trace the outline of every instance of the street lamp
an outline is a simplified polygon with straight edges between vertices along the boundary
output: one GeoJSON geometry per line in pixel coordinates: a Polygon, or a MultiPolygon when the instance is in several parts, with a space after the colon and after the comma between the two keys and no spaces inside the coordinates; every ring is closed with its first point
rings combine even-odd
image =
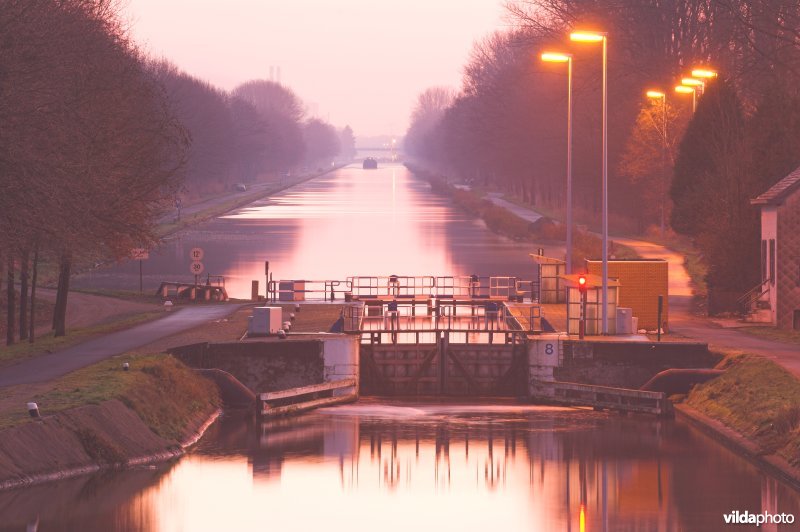
{"type": "Polygon", "coordinates": [[[705,87],[705,82],[701,80],[693,78],[683,78],[680,83],[685,86],[693,87],[697,90],[698,88],[702,93],[705,87]]]}
{"type": "Polygon", "coordinates": [[[675,86],[675,92],[682,94],[687,94],[692,93],[692,104],[693,114],[696,110],[696,89],[693,87],[683,85],[675,86]]]}
{"type": "Polygon", "coordinates": [[[541,54],[541,59],[546,62],[567,63],[568,77],[568,98],[567,121],[567,193],[566,234],[566,273],[571,274],[572,248],[572,143],[572,55],[563,53],[546,52],[541,54]]]}
{"type": "Polygon", "coordinates": [[[662,117],[663,121],[662,126],[663,145],[662,156],[662,171],[663,173],[660,194],[660,229],[661,237],[664,238],[665,224],[665,209],[664,198],[666,191],[665,185],[667,177],[667,153],[668,149],[667,136],[667,114],[666,95],[664,92],[653,90],[646,91],[646,96],[651,99],[661,99],[662,103],[662,117]]]}
{"type": "Polygon", "coordinates": [[[690,72],[693,78],[716,78],[719,74],[715,71],[710,69],[694,69],[690,72]]]}
{"type": "Polygon", "coordinates": [[[608,164],[607,127],[607,46],[608,36],[606,32],[588,31],[575,31],[570,34],[570,40],[577,42],[595,43],[602,42],[602,334],[608,334],[608,177],[607,168],[608,164]]]}

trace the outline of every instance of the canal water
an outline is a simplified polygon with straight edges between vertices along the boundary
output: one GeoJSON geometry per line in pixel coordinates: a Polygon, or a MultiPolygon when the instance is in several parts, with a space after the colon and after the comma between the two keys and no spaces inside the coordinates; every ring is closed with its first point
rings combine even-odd
{"type": "MultiPolygon", "coordinates": [[[[156,290],[162,281],[192,281],[190,251],[198,246],[204,250],[202,280],[207,274],[224,276],[227,290],[232,297],[250,298],[252,280],[260,280],[260,291],[264,293],[265,261],[269,261],[273,279],[342,280],[349,276],[480,275],[513,276],[530,280],[533,274],[533,264],[528,254],[541,247],[554,256],[563,256],[563,246],[542,246],[532,243],[521,244],[487,231],[484,223],[455,208],[446,197],[432,193],[428,183],[415,177],[401,164],[382,164],[378,170],[364,170],[358,165],[351,165],[291,188],[232,213],[183,232],[150,255],[142,264],[145,290],[156,290]]],[[[139,267],[138,262],[130,262],[78,276],[72,284],[79,288],[139,289],[139,267]]]]}
{"type": "MultiPolygon", "coordinates": [[[[245,415],[228,415],[215,425],[191,454],[172,464],[68,480],[0,494],[0,531],[249,531],[253,530],[440,531],[711,531],[724,529],[723,515],[735,511],[790,513],[800,517],[799,495],[683,423],[640,416],[627,417],[581,409],[504,405],[364,402],[326,409],[294,419],[262,424],[245,415]]],[[[759,530],[793,530],[788,527],[759,530]]],[[[741,525],[735,530],[755,530],[741,525]]]]}
{"type": "MultiPolygon", "coordinates": [[[[800,495],[681,421],[657,420],[647,416],[623,416],[581,409],[528,406],[395,401],[363,399],[356,404],[325,409],[295,418],[261,424],[249,414],[227,413],[187,456],[170,464],[88,476],[0,493],[0,531],[248,531],[252,530],[443,531],[626,531],[725,531],[724,515],[736,511],[800,514],[800,495]]],[[[492,235],[480,222],[465,216],[400,166],[384,166],[375,172],[352,166],[311,181],[186,232],[163,247],[144,263],[146,286],[154,289],[161,280],[190,280],[188,253],[193,246],[205,249],[204,265],[211,274],[224,275],[232,296],[248,297],[251,279],[263,279],[265,259],[278,279],[342,279],[349,275],[391,275],[502,274],[530,277],[530,247],[492,235]]],[[[126,264],[81,277],[80,286],[138,287],[138,265],[126,264]]],[[[734,530],[793,530],[794,526],[759,528],[737,525],[734,530]]]]}

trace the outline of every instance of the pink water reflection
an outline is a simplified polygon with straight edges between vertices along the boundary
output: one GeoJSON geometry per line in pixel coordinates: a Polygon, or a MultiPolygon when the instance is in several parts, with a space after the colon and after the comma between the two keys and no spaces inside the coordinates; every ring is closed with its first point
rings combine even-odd
{"type": "MultiPolygon", "coordinates": [[[[222,218],[253,224],[263,224],[266,230],[275,230],[274,223],[291,221],[295,225],[291,246],[260,250],[264,260],[268,260],[275,279],[342,279],[354,275],[386,275],[390,273],[405,275],[431,275],[443,272],[457,274],[464,272],[452,262],[444,225],[451,218],[451,211],[443,205],[441,198],[430,196],[426,185],[412,179],[404,167],[395,165],[368,171],[352,166],[243,209],[222,218]]],[[[251,262],[242,260],[224,272],[233,293],[247,293],[251,279],[264,279],[264,265],[262,260],[251,262]]]]}

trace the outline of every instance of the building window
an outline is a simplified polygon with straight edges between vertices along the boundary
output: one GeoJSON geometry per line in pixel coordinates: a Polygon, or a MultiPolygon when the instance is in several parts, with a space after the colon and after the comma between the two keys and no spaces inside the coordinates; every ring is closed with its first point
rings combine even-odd
{"type": "Polygon", "coordinates": [[[762,239],[761,244],[761,278],[762,284],[767,281],[768,277],[767,268],[767,241],[762,239]]]}
{"type": "Polygon", "coordinates": [[[769,239],[769,274],[770,284],[773,285],[775,284],[775,274],[776,270],[775,265],[776,243],[775,239],[769,239]]]}

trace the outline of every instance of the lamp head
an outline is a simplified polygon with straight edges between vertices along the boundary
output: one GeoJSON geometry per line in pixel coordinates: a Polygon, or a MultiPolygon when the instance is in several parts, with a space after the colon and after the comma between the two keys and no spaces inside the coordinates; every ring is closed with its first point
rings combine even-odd
{"type": "Polygon", "coordinates": [[[718,72],[710,69],[693,69],[691,72],[692,77],[697,78],[715,78],[718,76],[718,72]]]}
{"type": "Polygon", "coordinates": [[[603,41],[607,36],[607,32],[589,31],[585,31],[581,30],[570,33],[570,40],[577,42],[591,42],[589,43],[599,42],[603,41]]]}
{"type": "Polygon", "coordinates": [[[705,84],[703,81],[693,78],[683,78],[681,81],[682,85],[689,86],[697,87],[698,86],[702,86],[705,84]]]}
{"type": "Polygon", "coordinates": [[[556,62],[560,63],[567,62],[572,58],[571,54],[562,53],[558,52],[546,52],[541,54],[541,60],[547,62],[556,62]]]}
{"type": "Polygon", "coordinates": [[[665,93],[655,90],[648,90],[645,95],[649,98],[665,98],[665,93]]]}
{"type": "Polygon", "coordinates": [[[675,87],[675,91],[679,93],[686,94],[690,94],[695,92],[695,88],[683,85],[680,85],[675,87]]]}

